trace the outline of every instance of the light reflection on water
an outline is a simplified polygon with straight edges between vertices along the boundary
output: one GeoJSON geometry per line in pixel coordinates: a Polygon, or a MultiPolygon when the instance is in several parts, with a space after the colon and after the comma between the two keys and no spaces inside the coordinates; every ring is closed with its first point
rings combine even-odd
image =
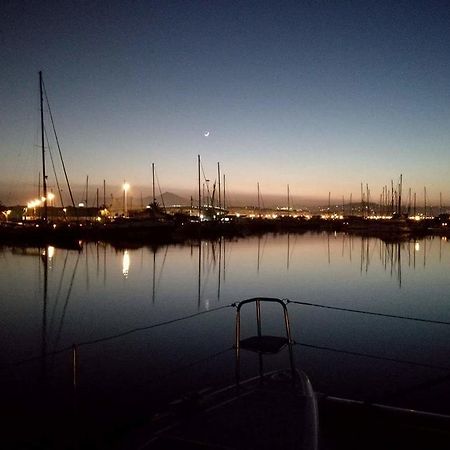
{"type": "MultiPolygon", "coordinates": [[[[215,242],[196,242],[192,244],[120,249],[101,243],[84,244],[82,250],[4,248],[1,253],[0,292],[2,379],[4,386],[21,385],[33,386],[42,377],[49,379],[54,391],[70,397],[72,344],[78,344],[80,389],[90,396],[108,397],[114,411],[124,403],[131,403],[138,411],[142,405],[144,392],[156,401],[158,395],[167,399],[183,390],[232,382],[233,369],[234,308],[217,309],[243,299],[258,296],[285,298],[320,305],[446,322],[450,322],[449,292],[450,244],[439,238],[429,238],[419,241],[386,243],[378,239],[321,234],[267,235],[231,241],[222,239],[215,242]],[[189,316],[193,317],[154,328],[150,326],[189,316]],[[10,364],[35,358],[18,366],[10,364]]],[[[413,387],[449,373],[450,325],[363,315],[353,312],[293,304],[289,306],[298,362],[310,376],[316,389],[332,394],[355,398],[377,398],[390,403],[449,412],[450,408],[441,399],[450,397],[449,382],[437,383],[424,391],[413,387]]],[[[263,315],[263,325],[272,332],[278,325],[277,316],[263,315]]],[[[283,365],[287,360],[277,357],[271,366],[283,365]]],[[[247,374],[256,368],[250,359],[247,374]]]]}

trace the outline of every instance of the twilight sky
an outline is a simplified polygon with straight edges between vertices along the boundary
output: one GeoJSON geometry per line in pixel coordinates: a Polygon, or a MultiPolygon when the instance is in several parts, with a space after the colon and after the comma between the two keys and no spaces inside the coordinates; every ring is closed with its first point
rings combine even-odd
{"type": "MultiPolygon", "coordinates": [[[[155,162],[162,191],[195,191],[197,180],[196,157],[200,153],[207,178],[215,179],[218,160],[227,177],[230,199],[244,191],[256,197],[256,182],[260,182],[262,195],[285,194],[287,183],[297,204],[309,197],[327,199],[329,190],[337,201],[352,194],[358,200],[361,182],[369,183],[373,197],[378,198],[383,186],[403,175],[405,191],[410,187],[422,199],[425,185],[431,201],[436,202],[441,191],[445,203],[450,205],[450,1],[281,1],[186,0],[108,1],[20,1],[2,0],[0,8],[0,202],[26,201],[32,190],[36,191],[40,159],[38,70],[42,71],[71,183],[82,185],[87,174],[92,185],[100,185],[105,178],[113,195],[120,195],[120,185],[125,179],[130,183],[132,195],[151,194],[151,162],[155,162]]],[[[49,183],[54,187],[54,178],[49,160],[49,183]]]]}

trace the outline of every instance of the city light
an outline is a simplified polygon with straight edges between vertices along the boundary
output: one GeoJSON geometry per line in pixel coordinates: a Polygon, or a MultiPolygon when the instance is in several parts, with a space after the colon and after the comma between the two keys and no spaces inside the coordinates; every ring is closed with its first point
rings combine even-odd
{"type": "Polygon", "coordinates": [[[130,188],[130,186],[128,182],[124,181],[123,185],[122,186],[124,194],[123,199],[123,206],[124,216],[127,217],[128,215],[127,195],[127,193],[130,188]]]}
{"type": "Polygon", "coordinates": [[[54,198],[55,200],[55,194],[51,192],[47,194],[47,199],[50,203],[50,206],[54,206],[53,203],[54,198]]]}
{"type": "Polygon", "coordinates": [[[3,215],[4,215],[6,220],[8,220],[9,215],[11,214],[11,210],[5,210],[7,211],[2,211],[3,215]]]}

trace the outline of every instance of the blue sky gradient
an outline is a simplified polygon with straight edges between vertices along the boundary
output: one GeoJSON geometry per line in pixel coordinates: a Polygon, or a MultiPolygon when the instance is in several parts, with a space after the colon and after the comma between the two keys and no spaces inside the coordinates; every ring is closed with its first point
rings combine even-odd
{"type": "Polygon", "coordinates": [[[104,178],[116,195],[124,178],[147,196],[151,191],[151,162],[155,162],[163,190],[196,191],[196,156],[201,153],[205,172],[212,181],[216,176],[216,165],[219,160],[233,195],[246,192],[256,197],[256,184],[259,180],[263,193],[284,195],[288,182],[297,199],[326,198],[359,197],[360,182],[368,183],[376,199],[384,186],[403,174],[406,190],[410,187],[421,196],[426,185],[432,201],[437,201],[440,191],[450,201],[450,2],[446,1],[212,1],[166,1],[105,2],[64,0],[56,2],[6,1],[1,5],[0,137],[0,201],[8,203],[36,188],[40,161],[39,147],[38,70],[42,70],[70,178],[74,184],[82,185],[87,173],[92,183],[100,185],[104,178]]]}

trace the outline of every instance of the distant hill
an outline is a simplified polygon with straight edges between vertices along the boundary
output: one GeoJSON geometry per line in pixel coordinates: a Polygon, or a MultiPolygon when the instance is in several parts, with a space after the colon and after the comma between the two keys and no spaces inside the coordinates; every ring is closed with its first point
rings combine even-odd
{"type": "MultiPolygon", "coordinates": [[[[161,195],[155,197],[158,204],[163,205],[167,207],[173,206],[175,205],[190,206],[190,199],[187,199],[173,193],[169,192],[165,192],[161,195]]],[[[144,197],[144,204],[147,205],[152,202],[152,197],[144,197]]]]}

